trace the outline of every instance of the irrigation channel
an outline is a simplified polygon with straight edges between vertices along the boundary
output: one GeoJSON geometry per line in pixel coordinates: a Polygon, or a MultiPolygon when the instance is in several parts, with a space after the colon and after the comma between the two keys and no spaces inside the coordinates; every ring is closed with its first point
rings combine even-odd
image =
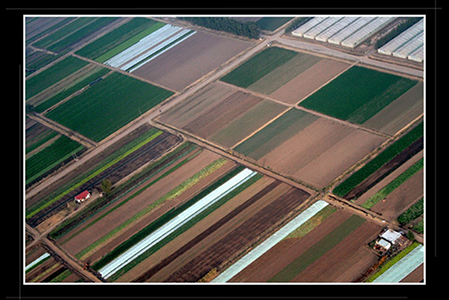
{"type": "Polygon", "coordinates": [[[167,237],[168,236],[197,215],[244,183],[257,174],[258,173],[247,168],[246,168],[221,185],[187,209],[176,216],[164,225],[153,232],[109,263],[99,270],[103,278],[107,279],[126,265],[167,237]]]}

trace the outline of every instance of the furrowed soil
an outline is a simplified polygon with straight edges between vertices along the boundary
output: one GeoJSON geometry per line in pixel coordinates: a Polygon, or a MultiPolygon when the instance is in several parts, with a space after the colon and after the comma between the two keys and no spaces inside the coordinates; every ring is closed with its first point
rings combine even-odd
{"type": "Polygon", "coordinates": [[[266,282],[279,272],[296,258],[300,256],[312,246],[323,238],[351,216],[350,213],[342,210],[338,210],[330,216],[323,222],[302,238],[294,238],[283,240],[277,244],[272,248],[231,279],[230,282],[266,282]]]}
{"type": "Polygon", "coordinates": [[[275,201],[260,211],[227,235],[166,279],[167,282],[196,282],[214,267],[217,267],[246,246],[254,242],[257,237],[280,220],[286,214],[306,200],[311,195],[301,190],[292,188],[290,190],[275,201]]]}
{"type": "Polygon", "coordinates": [[[132,73],[138,76],[144,78],[175,90],[180,91],[192,83],[250,46],[250,43],[238,40],[215,35],[210,33],[198,32],[158,57],[145,64],[132,73]]]}
{"type": "MultiPolygon", "coordinates": [[[[365,222],[335,246],[310,265],[292,280],[294,282],[336,282],[338,277],[339,277],[353,265],[348,263],[352,257],[356,255],[360,247],[374,239],[381,229],[380,225],[370,222],[365,222]]],[[[362,273],[369,268],[372,261],[376,259],[376,257],[373,253],[368,252],[366,257],[362,258],[362,262],[358,264],[357,268],[352,268],[351,273],[352,276],[347,276],[348,281],[355,280],[362,273]]]]}

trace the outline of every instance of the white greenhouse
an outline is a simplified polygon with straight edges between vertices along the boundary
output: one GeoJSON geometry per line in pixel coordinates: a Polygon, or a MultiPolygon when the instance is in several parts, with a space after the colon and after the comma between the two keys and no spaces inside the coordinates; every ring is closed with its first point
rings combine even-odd
{"type": "Polygon", "coordinates": [[[328,39],[342,30],[361,17],[344,17],[333,25],[329,27],[318,35],[317,35],[315,39],[319,41],[326,42],[328,41],[328,39]]]}
{"type": "Polygon", "coordinates": [[[402,46],[406,43],[411,39],[423,31],[423,20],[421,20],[400,34],[396,37],[380,48],[378,49],[378,53],[384,54],[387,55],[391,55],[394,51],[402,46]]]}
{"type": "Polygon", "coordinates": [[[329,37],[328,42],[333,44],[340,45],[341,42],[345,39],[364,26],[375,19],[374,17],[361,17],[339,32],[330,38],[329,37]]]}
{"type": "Polygon", "coordinates": [[[354,48],[370,36],[384,27],[396,18],[390,17],[379,17],[362,27],[347,38],[342,41],[340,45],[351,48],[354,48]]]}
{"type": "Polygon", "coordinates": [[[343,18],[341,17],[329,17],[327,18],[316,26],[311,29],[302,35],[306,38],[313,39],[318,35],[328,28],[330,27],[337,22],[343,18]]]}

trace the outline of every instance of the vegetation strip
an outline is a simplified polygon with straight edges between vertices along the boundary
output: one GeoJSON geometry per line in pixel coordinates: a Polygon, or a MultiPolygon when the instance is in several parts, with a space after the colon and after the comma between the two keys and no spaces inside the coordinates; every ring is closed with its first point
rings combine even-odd
{"type": "Polygon", "coordinates": [[[384,263],[381,268],[377,269],[379,270],[371,276],[365,281],[368,282],[383,282],[382,278],[378,279],[379,277],[404,258],[408,256],[411,252],[417,248],[418,251],[422,249],[423,247],[422,245],[416,242],[413,243],[413,244],[409,246],[391,259],[384,263]],[[419,248],[417,247],[420,246],[419,248]]]}
{"type": "Polygon", "coordinates": [[[68,219],[51,232],[49,235],[52,239],[59,239],[85,222],[106,207],[118,200],[124,195],[134,188],[142,183],[142,178],[148,179],[163,171],[178,160],[197,148],[195,144],[185,142],[159,160],[152,163],[141,172],[139,174],[135,175],[125,184],[123,184],[115,188],[111,193],[100,199],[98,199],[94,202],[89,204],[88,208],[87,208],[76,215],[68,219]]]}
{"type": "Polygon", "coordinates": [[[339,243],[361,225],[366,221],[366,220],[356,215],[350,217],[322,239],[316,243],[300,256],[298,257],[288,265],[269,280],[269,282],[288,282],[290,281],[315,261],[339,243]]]}
{"type": "Polygon", "coordinates": [[[99,270],[104,278],[108,278],[122,267],[139,256],[158,242],[163,239],[214,203],[258,173],[244,168],[244,170],[219,187],[184,211],[143,239],[135,245],[126,251],[109,264],[99,270]]]}
{"type": "Polygon", "coordinates": [[[322,200],[319,200],[312,205],[299,215],[280,229],[242,258],[227,269],[213,280],[211,282],[226,282],[248,266],[283,239],[300,226],[306,222],[315,215],[328,205],[328,203],[322,200]]]}
{"type": "Polygon", "coordinates": [[[424,165],[423,158],[417,162],[397,177],[391,182],[370,198],[364,203],[361,206],[367,209],[370,209],[378,202],[383,199],[411,177],[417,172],[422,169],[424,165]]]}
{"type": "Polygon", "coordinates": [[[80,186],[105,170],[115,164],[135,151],[141,147],[157,137],[164,132],[158,130],[158,131],[146,139],[123,154],[113,160],[107,164],[98,169],[70,188],[66,190],[52,199],[40,205],[32,211],[27,214],[25,218],[30,218],[37,213],[50,205],[60,199],[67,194],[80,186]]]}
{"type": "MultiPolygon", "coordinates": [[[[164,202],[169,198],[174,196],[175,194],[180,195],[181,191],[180,186],[184,186],[184,191],[187,186],[192,186],[193,181],[197,182],[208,175],[214,170],[217,170],[219,166],[223,166],[226,161],[222,159],[219,159],[208,166],[187,180],[179,186],[172,190],[126,221],[98,240],[87,248],[93,249],[113,236],[121,230],[142,217],[148,213],[153,209],[164,202]],[[185,184],[190,181],[189,185],[185,184]]],[[[200,199],[194,196],[194,198],[181,205],[179,208],[175,208],[169,211],[148,226],[114,249],[93,265],[93,267],[97,270],[103,267],[129,248],[140,241],[140,240],[153,231],[164,224],[173,217],[186,209],[200,199]]],[[[80,253],[75,256],[79,257],[80,253]]],[[[86,253],[86,250],[81,251],[86,253]]]]}
{"type": "MultiPolygon", "coordinates": [[[[342,197],[349,193],[353,189],[372,174],[399,154],[405,149],[418,139],[423,136],[423,123],[421,123],[413,129],[398,140],[373,159],[360,169],[354,173],[342,183],[333,190],[334,194],[342,197]]],[[[395,170],[392,168],[385,176],[395,170]]]]}

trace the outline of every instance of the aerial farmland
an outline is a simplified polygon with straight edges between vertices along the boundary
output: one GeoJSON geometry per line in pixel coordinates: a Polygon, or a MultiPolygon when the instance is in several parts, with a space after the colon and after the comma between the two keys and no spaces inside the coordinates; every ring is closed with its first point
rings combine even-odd
{"type": "Polygon", "coordinates": [[[380,283],[425,282],[425,218],[424,91],[423,66],[416,61],[377,58],[371,42],[380,39],[384,45],[421,20],[400,16],[387,18],[270,16],[227,17],[120,16],[104,17],[60,16],[24,16],[24,137],[24,262],[23,271],[25,284],[47,282],[55,284],[174,283],[223,284],[274,283],[380,283]],[[340,47],[327,41],[347,31],[354,35],[351,46],[340,47]],[[370,28],[361,32],[351,28],[358,19],[370,28]]]}

